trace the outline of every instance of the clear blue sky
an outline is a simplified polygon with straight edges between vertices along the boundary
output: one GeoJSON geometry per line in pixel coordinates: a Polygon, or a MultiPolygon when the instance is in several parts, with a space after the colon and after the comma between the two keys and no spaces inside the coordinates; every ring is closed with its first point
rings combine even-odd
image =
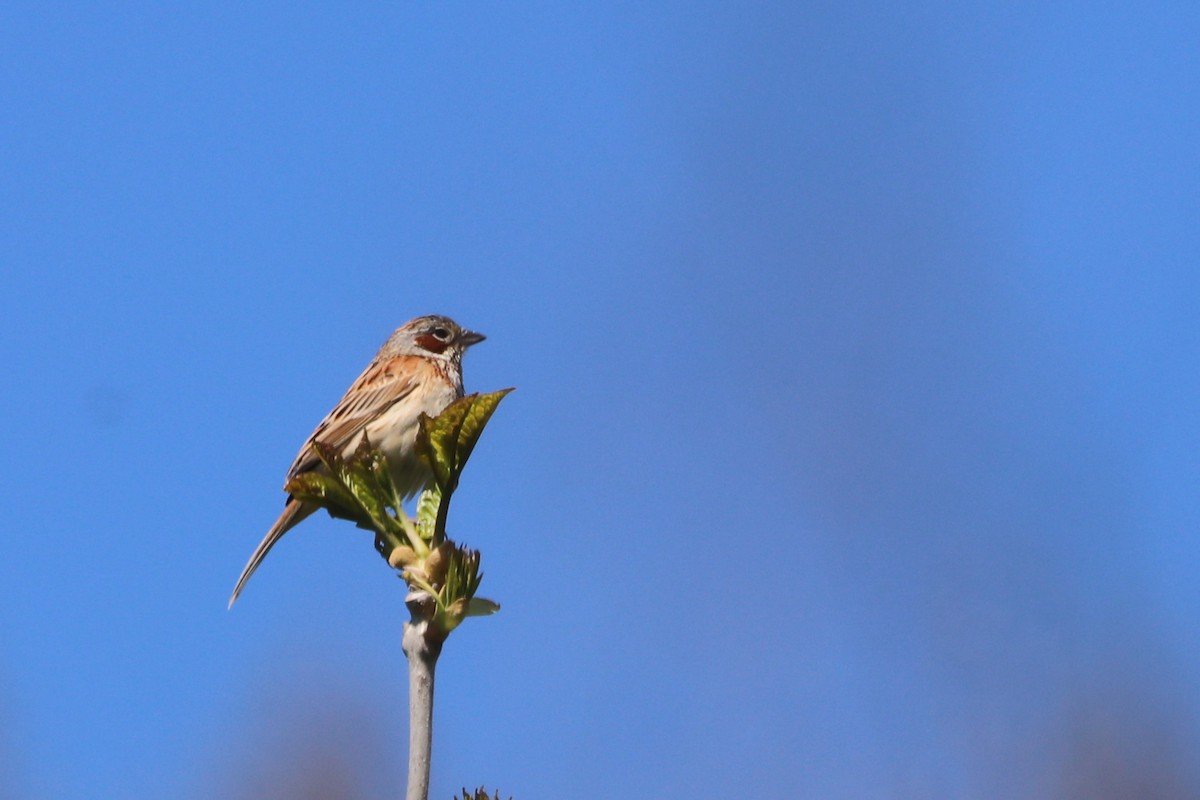
{"type": "Polygon", "coordinates": [[[504,609],[455,632],[440,664],[434,796],[484,782],[522,800],[553,797],[1051,798],[1179,797],[1200,795],[1200,416],[1200,13],[1193,4],[975,6],[953,3],[565,4],[116,4],[55,7],[18,1],[0,8],[0,228],[4,557],[0,559],[0,798],[17,799],[397,797],[406,744],[402,589],[361,532],[319,516],[287,535],[230,613],[224,604],[242,564],[282,505],[281,479],[296,449],[393,328],[416,314],[443,312],[490,336],[466,361],[468,390],[515,386],[477,450],[453,510],[452,533],[484,551],[484,593],[504,609]]]}

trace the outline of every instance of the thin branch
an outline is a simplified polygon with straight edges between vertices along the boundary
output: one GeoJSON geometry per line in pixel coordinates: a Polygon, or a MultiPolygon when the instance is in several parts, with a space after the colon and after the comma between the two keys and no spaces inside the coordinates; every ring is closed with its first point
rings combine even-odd
{"type": "Polygon", "coordinates": [[[428,800],[431,762],[435,664],[441,651],[441,641],[434,636],[430,623],[436,608],[434,598],[424,591],[413,591],[405,598],[413,620],[405,624],[402,644],[409,666],[410,733],[408,782],[406,800],[428,800]]]}

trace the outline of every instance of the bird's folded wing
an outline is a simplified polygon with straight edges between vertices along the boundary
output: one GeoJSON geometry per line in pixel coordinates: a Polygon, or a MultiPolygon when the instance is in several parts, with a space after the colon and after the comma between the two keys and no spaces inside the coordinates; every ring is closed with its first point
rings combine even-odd
{"type": "Polygon", "coordinates": [[[313,445],[316,441],[339,450],[345,447],[362,428],[392,406],[413,392],[417,385],[416,374],[409,362],[412,356],[401,356],[382,362],[373,362],[354,383],[335,407],[316,428],[300,450],[287,474],[289,479],[315,468],[321,463],[313,445]]]}

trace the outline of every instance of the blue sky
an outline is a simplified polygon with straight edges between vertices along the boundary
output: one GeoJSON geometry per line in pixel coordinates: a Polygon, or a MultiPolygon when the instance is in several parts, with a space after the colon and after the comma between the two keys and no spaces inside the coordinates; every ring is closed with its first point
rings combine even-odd
{"type": "Polygon", "coordinates": [[[1005,7],[953,4],[211,4],[186,9],[138,3],[77,8],[13,2],[0,11],[0,341],[5,363],[5,554],[0,567],[0,799],[397,796],[407,742],[402,587],[352,527],[314,516],[273,551],[232,613],[224,605],[243,562],[280,509],[282,476],[299,445],[395,326],[420,313],[442,312],[490,336],[465,363],[469,391],[518,386],[489,426],[457,495],[450,531],[484,552],[484,593],[504,609],[455,632],[440,663],[433,795],[483,783],[519,797],[1176,797],[1200,794],[1200,654],[1198,395],[1200,283],[1200,16],[1192,5],[1005,7]]]}

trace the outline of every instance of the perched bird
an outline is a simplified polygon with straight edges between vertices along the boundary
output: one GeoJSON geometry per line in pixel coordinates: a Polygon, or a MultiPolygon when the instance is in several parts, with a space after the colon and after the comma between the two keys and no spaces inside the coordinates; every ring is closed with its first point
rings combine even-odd
{"type": "MultiPolygon", "coordinates": [[[[390,336],[360,376],[302,446],[288,472],[285,484],[296,476],[324,468],[313,445],[318,442],[335,448],[347,456],[361,443],[364,433],[386,458],[396,487],[407,500],[423,490],[432,481],[427,467],[416,453],[415,442],[420,413],[436,416],[463,393],[461,362],[466,349],[484,340],[483,334],[466,330],[447,317],[432,314],[408,321],[390,336]]],[[[281,536],[316,510],[317,505],[289,496],[283,511],[254,551],[237,582],[229,602],[231,608],[249,578],[281,536]]]]}

